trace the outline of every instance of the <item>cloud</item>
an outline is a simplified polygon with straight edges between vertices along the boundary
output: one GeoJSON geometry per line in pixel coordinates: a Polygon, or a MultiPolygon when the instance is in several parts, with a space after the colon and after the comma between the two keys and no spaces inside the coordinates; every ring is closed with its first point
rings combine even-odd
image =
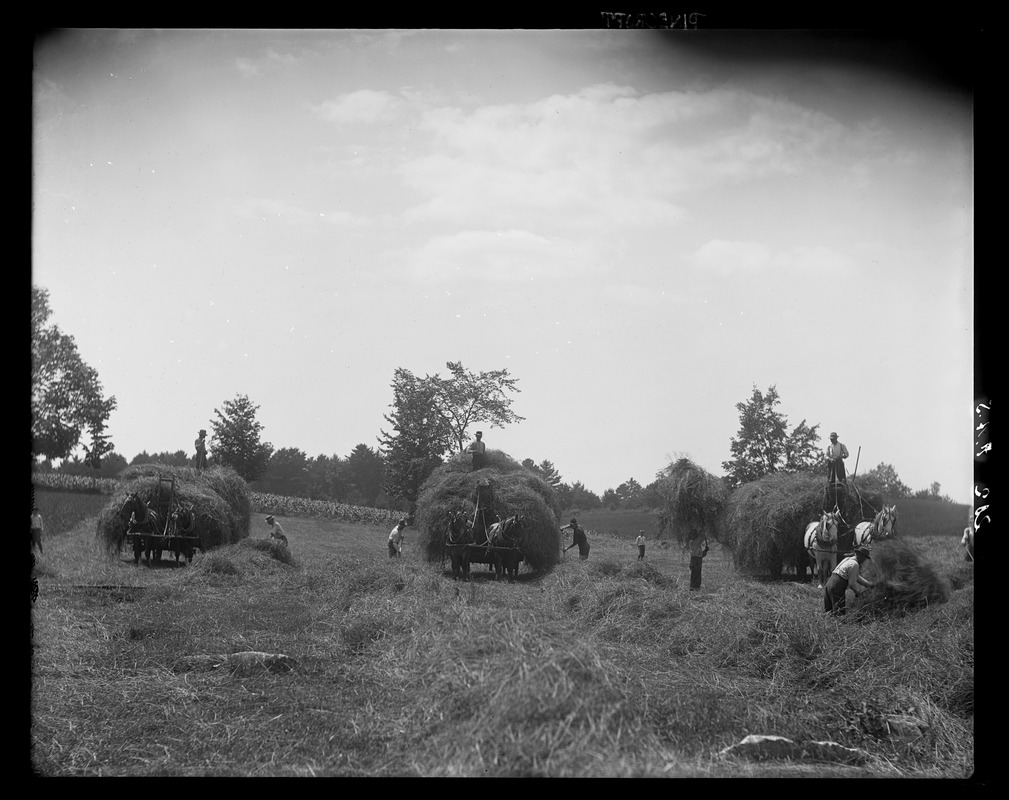
{"type": "Polygon", "coordinates": [[[339,210],[313,211],[266,198],[251,198],[241,205],[240,214],[249,218],[274,221],[301,228],[327,226],[360,227],[370,224],[370,220],[366,217],[339,210]]]}
{"type": "Polygon", "coordinates": [[[423,282],[448,282],[469,281],[512,284],[524,282],[541,282],[563,280],[600,274],[605,269],[592,248],[586,244],[559,238],[551,238],[520,230],[477,230],[433,237],[417,248],[401,250],[387,255],[386,262],[398,271],[404,271],[412,279],[423,282]]]}
{"type": "Polygon", "coordinates": [[[325,101],[311,109],[328,121],[340,124],[360,124],[373,123],[393,118],[403,105],[403,101],[395,95],[388,92],[364,89],[342,95],[336,99],[325,101]]]}
{"type": "Polygon", "coordinates": [[[642,95],[630,87],[602,83],[567,95],[553,95],[534,102],[483,106],[472,111],[444,106],[423,111],[417,132],[429,136],[435,152],[406,161],[401,169],[405,183],[424,198],[406,213],[407,221],[448,221],[476,228],[516,228],[557,235],[580,235],[590,230],[605,235],[633,229],[678,226],[686,217],[685,208],[693,191],[729,186],[769,175],[799,176],[836,163],[838,150],[858,147],[857,136],[828,115],[808,110],[786,99],[730,89],[705,93],[671,92],[642,95]]]}
{"type": "Polygon", "coordinates": [[[775,273],[830,274],[843,275],[852,271],[852,259],[846,255],[826,246],[798,246],[775,252],[768,246],[759,242],[712,240],[702,245],[688,260],[696,269],[732,276],[756,275],[771,272],[775,273]]]}

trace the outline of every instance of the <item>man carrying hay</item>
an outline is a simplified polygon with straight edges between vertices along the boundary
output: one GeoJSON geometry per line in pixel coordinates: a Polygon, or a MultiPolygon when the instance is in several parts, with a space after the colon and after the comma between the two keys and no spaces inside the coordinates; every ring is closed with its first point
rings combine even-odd
{"type": "Polygon", "coordinates": [[[195,468],[199,471],[206,469],[208,461],[207,458],[207,449],[205,439],[207,432],[204,428],[198,431],[198,437],[195,442],[196,455],[195,458],[195,468]]]}
{"type": "Polygon", "coordinates": [[[587,538],[584,531],[578,524],[576,519],[572,518],[569,524],[561,528],[561,531],[572,530],[572,544],[563,550],[565,552],[575,546],[579,547],[579,555],[581,560],[587,560],[590,548],[587,538]]]}
{"type": "Polygon", "coordinates": [[[286,546],[288,541],[282,527],[275,519],[273,515],[266,516],[266,522],[271,529],[270,538],[278,541],[286,546]]]}
{"type": "Polygon", "coordinates": [[[701,585],[701,579],[703,559],[709,553],[709,548],[706,536],[698,531],[688,543],[690,554],[690,590],[699,590],[701,585]]]}
{"type": "Polygon", "coordinates": [[[826,455],[828,463],[828,483],[833,484],[846,484],[846,476],[844,464],[844,460],[849,456],[849,452],[844,444],[838,441],[838,434],[835,432],[830,432],[830,443],[826,449],[826,455]]]}
{"type": "Polygon", "coordinates": [[[840,616],[845,613],[846,597],[846,592],[849,588],[858,595],[860,591],[859,586],[871,587],[875,584],[860,576],[861,565],[870,558],[869,550],[864,547],[855,547],[854,555],[844,558],[833,571],[824,588],[824,611],[840,616]]]}
{"type": "Polygon", "coordinates": [[[389,536],[388,543],[389,558],[400,557],[402,552],[402,544],[404,536],[403,531],[407,524],[406,519],[401,519],[392,530],[389,536]]]}
{"type": "Polygon", "coordinates": [[[472,470],[475,471],[482,468],[486,465],[486,446],[482,439],[482,432],[477,430],[475,440],[468,445],[467,452],[472,456],[472,470]]]}

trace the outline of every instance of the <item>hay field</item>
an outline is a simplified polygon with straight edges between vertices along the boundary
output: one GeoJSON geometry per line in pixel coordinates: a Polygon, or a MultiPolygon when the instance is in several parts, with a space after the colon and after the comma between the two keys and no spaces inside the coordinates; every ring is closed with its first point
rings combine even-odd
{"type": "Polygon", "coordinates": [[[716,547],[705,561],[701,592],[689,592],[687,557],[679,548],[649,545],[644,564],[631,541],[588,528],[592,552],[587,562],[569,552],[543,577],[523,569],[516,583],[498,583],[477,572],[470,583],[453,583],[448,565],[428,563],[414,530],[408,528],[402,559],[386,558],[387,525],[352,525],[317,519],[279,518],[290,541],[289,558],[270,547],[262,515],[253,514],[249,538],[198,555],[191,566],[136,567],[127,554],[109,557],[95,541],[93,517],[53,541],[36,568],[40,592],[32,608],[31,766],[38,774],[55,776],[704,777],[849,777],[966,778],[974,773],[973,566],[948,539],[922,540],[923,553],[953,585],[950,602],[897,616],[826,618],[818,592],[809,584],[752,582],[736,576],[729,554],[716,547]],[[806,740],[830,739],[866,752],[862,765],[774,760],[761,762],[722,757],[718,752],[755,732],[806,740]],[[248,651],[287,656],[259,667],[234,655],[248,651]],[[896,719],[917,720],[916,737],[896,736],[896,719]]]}

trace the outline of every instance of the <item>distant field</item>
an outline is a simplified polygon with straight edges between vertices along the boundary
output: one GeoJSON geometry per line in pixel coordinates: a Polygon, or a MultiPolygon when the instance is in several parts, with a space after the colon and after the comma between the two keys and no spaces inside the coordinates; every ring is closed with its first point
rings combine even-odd
{"type": "MultiPolygon", "coordinates": [[[[971,509],[967,505],[920,499],[902,499],[895,502],[898,512],[900,536],[960,536],[970,517],[971,509]]],[[[578,519],[580,525],[590,531],[605,533],[620,538],[635,538],[642,529],[648,538],[656,533],[656,515],[650,510],[593,510],[591,511],[565,512],[563,519],[564,524],[572,517],[578,519]]],[[[872,510],[867,508],[867,516],[871,516],[872,510]]]]}
{"type": "Polygon", "coordinates": [[[34,504],[43,517],[45,536],[50,537],[61,535],[72,529],[83,520],[89,517],[94,517],[112,500],[109,496],[100,494],[64,491],[56,491],[36,489],[34,493],[34,504]]]}

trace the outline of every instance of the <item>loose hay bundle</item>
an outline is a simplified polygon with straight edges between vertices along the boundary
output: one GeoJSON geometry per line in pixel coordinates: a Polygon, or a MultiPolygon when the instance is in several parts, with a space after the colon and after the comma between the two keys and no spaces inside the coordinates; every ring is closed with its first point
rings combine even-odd
{"type": "MultiPolygon", "coordinates": [[[[833,496],[827,500],[824,477],[807,473],[773,473],[755,481],[741,485],[730,494],[719,523],[720,541],[732,548],[735,566],[748,574],[779,577],[784,564],[797,565],[804,562],[807,556],[802,540],[807,523],[818,520],[824,510],[833,510],[833,496]]],[[[873,493],[862,492],[860,496],[855,493],[837,493],[843,520],[838,539],[839,551],[847,548],[855,525],[870,509],[882,507],[881,497],[873,493]]]]}
{"type": "Polygon", "coordinates": [[[660,490],[663,500],[663,505],[658,514],[658,537],[668,532],[681,544],[685,544],[697,534],[702,533],[718,540],[719,534],[716,524],[723,510],[729,493],[723,480],[709,473],[686,458],[680,458],[660,481],[660,490]]]}
{"type": "Polygon", "coordinates": [[[520,513],[525,519],[521,549],[525,560],[535,571],[546,571],[560,561],[561,535],[559,524],[560,512],[552,486],[499,450],[487,450],[486,466],[473,472],[469,454],[457,454],[434,471],[422,486],[418,499],[415,524],[419,531],[418,541],[430,562],[441,561],[451,518],[459,510],[471,519],[476,511],[474,496],[478,482],[483,479],[491,480],[494,499],[493,512],[501,519],[520,513]]]}
{"type": "Polygon", "coordinates": [[[156,503],[161,477],[175,477],[175,502],[192,506],[195,517],[195,535],[199,536],[202,549],[207,550],[244,539],[249,535],[251,501],[248,487],[244,480],[229,468],[215,467],[199,472],[190,467],[174,468],[158,464],[146,464],[128,468],[121,473],[122,489],[100,512],[97,519],[96,538],[111,552],[119,549],[127,531],[127,523],[120,518],[119,513],[126,495],[135,492],[152,506],[156,503]]]}
{"type": "Polygon", "coordinates": [[[875,574],[874,586],[866,591],[861,598],[860,609],[876,612],[891,610],[904,610],[947,602],[951,596],[951,589],[948,583],[911,543],[900,540],[887,540],[874,545],[871,556],[875,574]]]}

